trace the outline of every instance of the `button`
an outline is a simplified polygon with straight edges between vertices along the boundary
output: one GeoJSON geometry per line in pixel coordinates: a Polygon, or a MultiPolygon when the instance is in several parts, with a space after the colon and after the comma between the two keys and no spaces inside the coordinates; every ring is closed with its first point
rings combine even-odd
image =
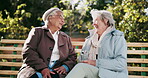
{"type": "Polygon", "coordinates": [[[50,58],[47,58],[47,61],[50,61],[50,58]]]}
{"type": "Polygon", "coordinates": [[[51,47],[48,48],[51,50],[53,50],[53,48],[51,47]]]}

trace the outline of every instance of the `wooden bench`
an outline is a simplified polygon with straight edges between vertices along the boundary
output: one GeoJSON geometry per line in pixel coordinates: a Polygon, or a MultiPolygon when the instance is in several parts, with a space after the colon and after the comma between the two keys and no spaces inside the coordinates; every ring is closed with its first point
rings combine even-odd
{"type": "MultiPolygon", "coordinates": [[[[16,78],[16,76],[20,67],[21,67],[22,63],[22,59],[21,52],[23,46],[23,42],[24,44],[25,40],[14,40],[6,39],[2,39],[0,43],[1,47],[0,45],[0,78],[16,78]]],[[[127,43],[128,47],[128,61],[127,59],[128,64],[129,78],[148,78],[148,59],[145,58],[148,58],[148,43],[137,43],[131,42],[133,43],[127,43]]],[[[77,49],[75,49],[78,54],[80,53],[82,46],[84,42],[84,39],[72,39],[72,42],[73,46],[77,49]]]]}

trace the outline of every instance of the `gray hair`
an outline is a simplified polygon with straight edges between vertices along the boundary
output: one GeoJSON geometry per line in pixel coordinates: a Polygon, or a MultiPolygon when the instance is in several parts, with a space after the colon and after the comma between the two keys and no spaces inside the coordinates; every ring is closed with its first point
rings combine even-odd
{"type": "Polygon", "coordinates": [[[42,18],[46,26],[48,24],[48,20],[49,16],[56,15],[58,11],[64,13],[58,8],[50,8],[52,9],[48,9],[43,15],[42,18]]]}
{"type": "Polygon", "coordinates": [[[92,9],[90,13],[93,18],[94,21],[99,15],[101,20],[108,19],[109,21],[108,20],[108,25],[111,26],[115,27],[115,21],[114,20],[111,12],[105,10],[101,10],[93,9],[93,11],[92,9]]]}

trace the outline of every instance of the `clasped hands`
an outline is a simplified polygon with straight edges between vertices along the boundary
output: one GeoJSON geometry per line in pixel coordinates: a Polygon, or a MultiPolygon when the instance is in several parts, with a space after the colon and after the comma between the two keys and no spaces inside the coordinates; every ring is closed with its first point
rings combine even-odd
{"type": "MultiPolygon", "coordinates": [[[[51,71],[47,68],[46,68],[41,71],[41,72],[43,76],[43,78],[52,78],[50,74],[55,74],[55,72],[51,71]]],[[[54,71],[55,71],[59,74],[66,74],[66,69],[62,66],[59,67],[54,69],[54,71]]]]}

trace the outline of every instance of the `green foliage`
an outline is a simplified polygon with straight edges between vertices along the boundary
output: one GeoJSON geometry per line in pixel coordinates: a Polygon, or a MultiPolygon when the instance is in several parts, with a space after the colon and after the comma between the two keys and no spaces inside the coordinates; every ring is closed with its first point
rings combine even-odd
{"type": "Polygon", "coordinates": [[[0,37],[2,36],[5,38],[26,39],[26,38],[31,27],[32,26],[39,26],[43,25],[41,17],[46,10],[52,7],[57,7],[63,10],[66,24],[62,27],[64,32],[68,32],[71,36],[75,34],[72,34],[77,32],[80,34],[88,33],[87,29],[89,29],[93,28],[92,23],[92,18],[89,13],[91,9],[97,9],[101,10],[106,8],[108,10],[112,12],[116,21],[116,28],[124,32],[127,41],[136,41],[134,42],[141,41],[148,41],[148,20],[148,16],[145,15],[144,9],[148,8],[148,4],[147,0],[86,0],[80,0],[76,3],[71,5],[69,1],[76,1],[74,0],[1,0],[0,11],[0,37]],[[108,3],[111,3],[106,6],[107,2],[107,1],[113,1],[108,3]],[[84,1],[84,4],[79,4],[82,2],[80,1],[84,1]],[[83,5],[80,9],[79,5],[83,5]]]}
{"type": "Polygon", "coordinates": [[[104,9],[104,8],[106,5],[105,0],[72,0],[74,1],[68,0],[62,0],[59,2],[64,4],[62,5],[65,5],[66,8],[63,9],[64,13],[64,14],[66,25],[63,27],[67,30],[63,30],[70,33],[70,36],[75,35],[75,33],[83,34],[84,35],[88,35],[88,29],[92,29],[93,28],[92,23],[92,18],[90,14],[90,10],[93,9],[104,9]]]}
{"type": "Polygon", "coordinates": [[[91,18],[92,19],[90,16],[90,13],[89,12],[91,8],[90,5],[94,0],[89,0],[85,2],[81,1],[78,1],[78,2],[74,4],[70,4],[70,2],[66,0],[61,0],[61,3],[67,7],[63,9],[65,20],[65,24],[66,22],[65,26],[62,27],[66,29],[63,31],[69,32],[70,37],[71,36],[76,34],[74,33],[82,34],[86,34],[87,36],[88,30],[89,29],[90,29],[94,26],[90,25],[92,24],[91,20],[92,22],[91,18]]]}
{"type": "Polygon", "coordinates": [[[86,27],[83,27],[91,24],[85,24],[88,23],[81,19],[85,19],[83,18],[85,17],[76,11],[72,10],[63,10],[64,14],[64,16],[66,20],[65,19],[66,25],[63,27],[66,28],[66,30],[70,33],[68,34],[72,35],[72,33],[77,32],[82,33],[86,33],[82,30],[87,30],[86,27]]]}
{"type": "Polygon", "coordinates": [[[134,0],[115,0],[114,4],[112,5],[108,5],[108,6],[107,10],[111,11],[113,14],[116,21],[116,28],[124,32],[125,34],[126,40],[132,42],[142,42],[140,41],[144,42],[148,41],[148,17],[144,11],[144,9],[148,8],[148,2],[145,0],[138,1],[134,0]]]}
{"type": "Polygon", "coordinates": [[[23,26],[23,21],[22,23],[23,19],[31,17],[31,13],[25,11],[25,10],[22,8],[26,6],[26,4],[22,4],[17,6],[17,10],[15,12],[13,16],[15,17],[11,17],[9,12],[6,10],[5,9],[5,13],[7,17],[5,18],[3,18],[2,11],[0,11],[0,32],[4,34],[0,36],[3,36],[4,38],[15,39],[26,39],[27,35],[28,35],[29,29],[27,27],[23,26]]]}

